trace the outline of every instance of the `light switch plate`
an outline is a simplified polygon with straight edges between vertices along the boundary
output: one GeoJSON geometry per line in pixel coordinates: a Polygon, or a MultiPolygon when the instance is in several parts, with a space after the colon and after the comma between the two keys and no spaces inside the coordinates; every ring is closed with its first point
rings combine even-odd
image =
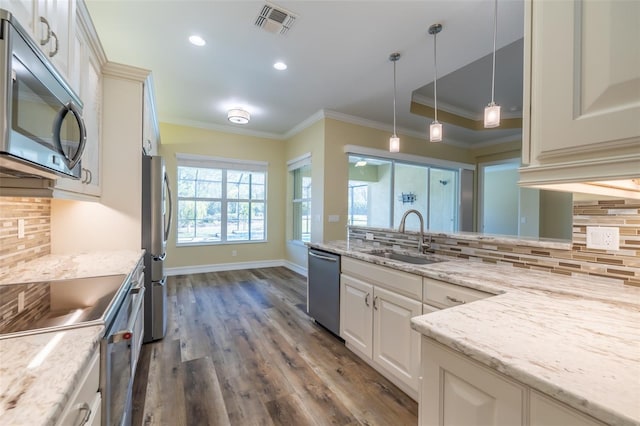
{"type": "Polygon", "coordinates": [[[587,226],[586,233],[586,243],[588,249],[615,250],[619,250],[619,228],[615,227],[593,227],[587,226]]]}
{"type": "Polygon", "coordinates": [[[340,216],[338,215],[329,215],[328,218],[328,222],[335,223],[335,222],[339,222],[340,218],[340,216]]]}

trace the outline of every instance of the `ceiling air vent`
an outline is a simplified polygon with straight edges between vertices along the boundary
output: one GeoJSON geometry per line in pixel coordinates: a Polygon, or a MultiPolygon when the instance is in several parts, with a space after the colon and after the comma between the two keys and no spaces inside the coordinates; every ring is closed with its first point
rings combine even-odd
{"type": "Polygon", "coordinates": [[[278,34],[286,34],[293,25],[296,19],[296,16],[282,8],[271,4],[265,3],[255,21],[255,25],[271,33],[278,34]]]}

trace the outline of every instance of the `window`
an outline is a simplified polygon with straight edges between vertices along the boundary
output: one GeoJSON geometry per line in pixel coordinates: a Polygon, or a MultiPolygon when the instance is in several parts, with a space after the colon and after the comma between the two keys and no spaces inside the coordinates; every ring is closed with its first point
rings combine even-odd
{"type": "Polygon", "coordinates": [[[177,245],[212,244],[229,242],[266,241],[266,163],[243,162],[182,154],[178,154],[177,190],[177,245]]]}
{"type": "Polygon", "coordinates": [[[310,153],[300,158],[288,162],[288,167],[292,183],[292,235],[291,239],[296,241],[309,242],[311,238],[311,162],[310,153]]]}
{"type": "MultiPolygon", "coordinates": [[[[420,211],[424,217],[425,228],[433,231],[454,232],[458,230],[459,171],[455,169],[447,169],[424,164],[417,164],[387,159],[349,155],[349,182],[348,203],[349,225],[358,226],[381,227],[385,228],[392,227],[397,228],[404,212],[413,209],[420,211]]],[[[406,229],[419,229],[419,222],[416,216],[412,215],[407,218],[406,229]]]]}

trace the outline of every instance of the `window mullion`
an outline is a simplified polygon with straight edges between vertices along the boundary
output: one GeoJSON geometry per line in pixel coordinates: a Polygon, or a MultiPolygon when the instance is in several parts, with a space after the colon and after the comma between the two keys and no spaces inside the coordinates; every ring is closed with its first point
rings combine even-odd
{"type": "Polygon", "coordinates": [[[228,217],[228,210],[227,187],[227,170],[223,168],[222,173],[222,193],[221,216],[221,241],[226,243],[227,239],[227,231],[228,225],[227,221],[228,217]]]}

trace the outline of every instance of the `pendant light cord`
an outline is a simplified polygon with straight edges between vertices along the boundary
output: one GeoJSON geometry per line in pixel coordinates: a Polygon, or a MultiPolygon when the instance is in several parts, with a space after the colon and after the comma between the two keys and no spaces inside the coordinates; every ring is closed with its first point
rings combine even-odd
{"type": "Polygon", "coordinates": [[[437,56],[436,54],[437,50],[437,45],[436,41],[437,33],[434,33],[434,88],[434,119],[436,123],[437,121],[437,56]]]}
{"type": "Polygon", "coordinates": [[[494,105],[494,101],[495,79],[495,67],[496,49],[497,27],[497,0],[494,0],[494,24],[493,47],[493,55],[492,74],[491,105],[494,105]]]}

